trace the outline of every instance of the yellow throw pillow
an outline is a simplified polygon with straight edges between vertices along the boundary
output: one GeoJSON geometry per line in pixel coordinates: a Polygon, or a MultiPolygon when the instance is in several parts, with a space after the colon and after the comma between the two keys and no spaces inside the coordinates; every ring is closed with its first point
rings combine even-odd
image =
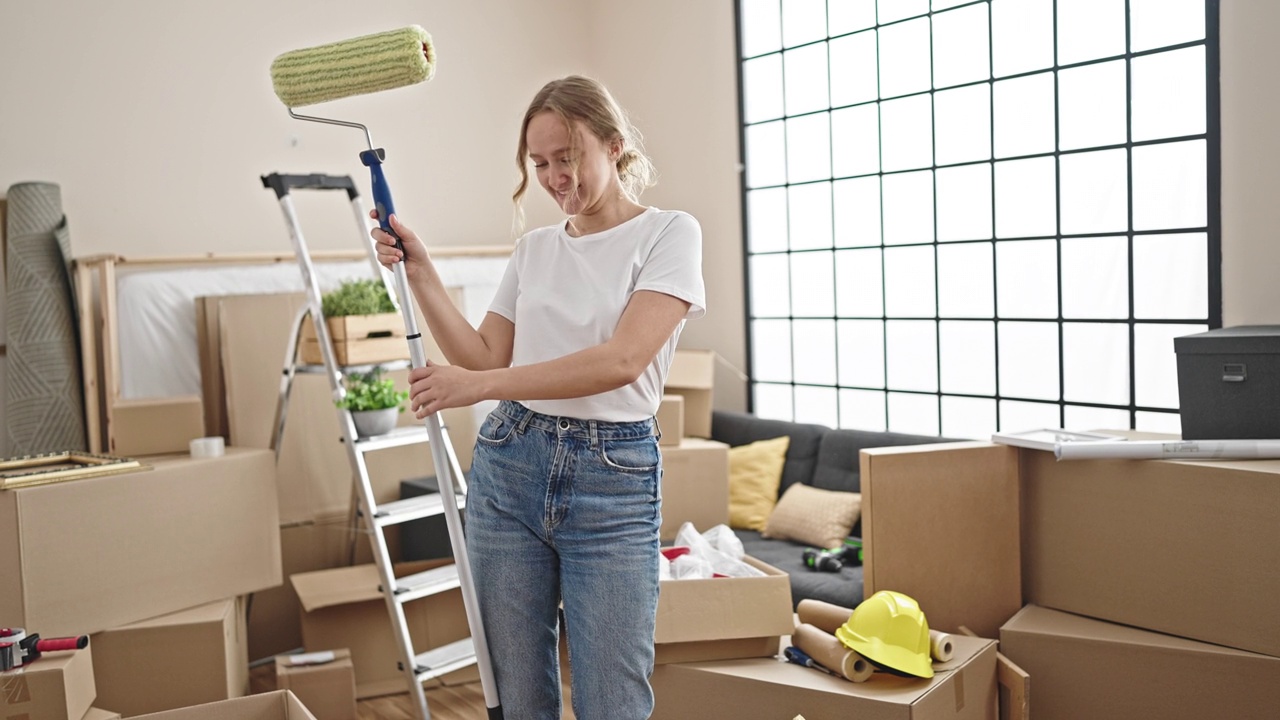
{"type": "Polygon", "coordinates": [[[821,548],[838,548],[851,531],[860,514],[860,493],[824,490],[798,483],[788,488],[778,502],[769,517],[763,533],[765,537],[790,540],[821,548]]]}
{"type": "Polygon", "coordinates": [[[729,484],[730,526],[734,528],[763,530],[770,513],[777,501],[784,462],[790,439],[787,435],[776,438],[759,441],[729,449],[729,484]]]}

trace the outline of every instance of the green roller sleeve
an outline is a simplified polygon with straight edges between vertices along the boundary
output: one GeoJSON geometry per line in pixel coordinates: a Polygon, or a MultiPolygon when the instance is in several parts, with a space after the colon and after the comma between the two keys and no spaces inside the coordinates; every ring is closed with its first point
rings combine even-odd
{"type": "Polygon", "coordinates": [[[356,95],[376,92],[426,81],[432,77],[436,58],[429,34],[420,26],[412,25],[400,29],[373,34],[310,48],[291,51],[278,56],[271,65],[271,74],[275,93],[287,107],[294,108],[356,95]]]}

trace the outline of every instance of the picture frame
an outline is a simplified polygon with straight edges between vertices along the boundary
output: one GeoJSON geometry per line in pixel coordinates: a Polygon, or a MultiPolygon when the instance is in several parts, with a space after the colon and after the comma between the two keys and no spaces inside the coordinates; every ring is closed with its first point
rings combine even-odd
{"type": "Polygon", "coordinates": [[[151,469],[150,466],[133,459],[73,450],[3,459],[0,459],[0,490],[5,490],[151,469]]]}
{"type": "Polygon", "coordinates": [[[1058,443],[1079,443],[1110,442],[1125,441],[1124,437],[1094,432],[1074,431],[1057,428],[1042,428],[1016,432],[999,432],[992,435],[991,442],[1026,448],[1053,452],[1058,443]]]}

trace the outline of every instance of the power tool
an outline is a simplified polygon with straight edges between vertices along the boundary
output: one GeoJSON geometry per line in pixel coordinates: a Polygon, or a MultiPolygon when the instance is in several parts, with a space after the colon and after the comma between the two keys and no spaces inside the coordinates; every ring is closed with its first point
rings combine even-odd
{"type": "Polygon", "coordinates": [[[808,548],[804,549],[802,556],[805,566],[812,570],[824,572],[838,572],[846,565],[862,564],[863,558],[863,548],[861,538],[851,536],[845,538],[840,547],[830,549],[808,548]]]}

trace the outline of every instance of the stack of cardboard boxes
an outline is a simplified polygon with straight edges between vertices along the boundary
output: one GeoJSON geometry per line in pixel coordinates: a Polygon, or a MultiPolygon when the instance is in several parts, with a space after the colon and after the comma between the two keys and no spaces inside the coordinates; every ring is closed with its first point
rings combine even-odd
{"type": "Polygon", "coordinates": [[[281,583],[274,458],[269,451],[231,447],[220,457],[194,459],[183,454],[142,458],[150,468],[120,474],[18,488],[0,493],[0,567],[6,568],[0,588],[0,616],[5,624],[47,637],[90,635],[89,646],[84,650],[46,654],[31,664],[1,674],[0,715],[65,720],[135,715],[241,696],[249,690],[244,596],[281,583]]]}

